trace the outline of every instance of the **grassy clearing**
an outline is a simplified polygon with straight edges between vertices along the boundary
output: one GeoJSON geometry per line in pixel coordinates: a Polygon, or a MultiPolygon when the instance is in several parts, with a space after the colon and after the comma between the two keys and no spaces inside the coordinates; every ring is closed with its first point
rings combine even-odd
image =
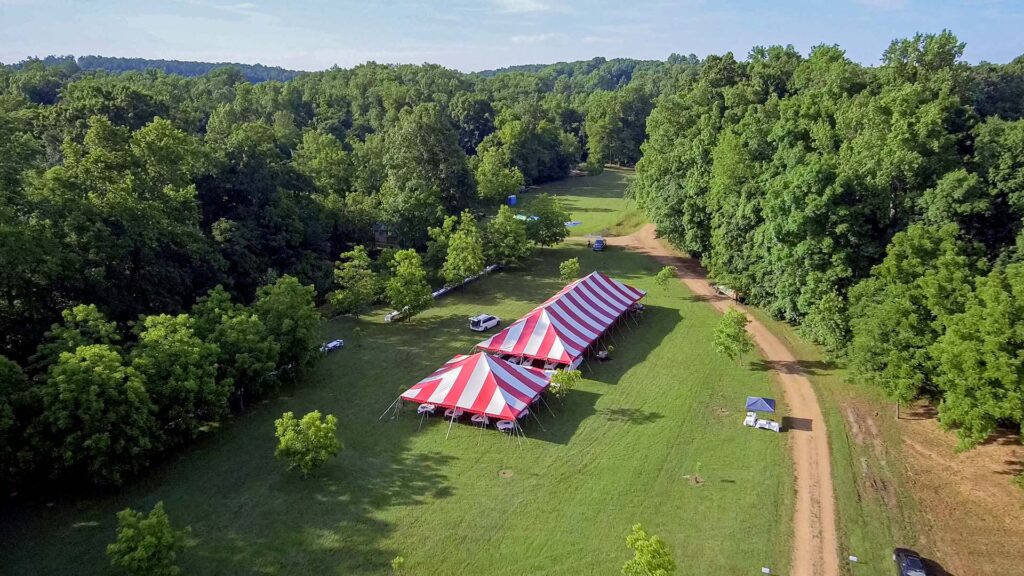
{"type": "Polygon", "coordinates": [[[904,468],[892,446],[900,446],[902,441],[892,417],[892,404],[887,402],[878,390],[847,381],[848,372],[828,362],[821,348],[803,339],[791,325],[774,319],[762,311],[751,309],[752,313],[785,342],[804,367],[814,387],[828,427],[834,487],[836,495],[840,544],[840,557],[844,562],[844,573],[856,576],[869,575],[888,576],[893,573],[891,554],[895,542],[911,547],[918,538],[909,519],[913,517],[914,503],[908,491],[903,489],[901,476],[904,468]],[[880,446],[851,435],[847,421],[858,410],[871,411],[880,446]],[[858,556],[860,563],[854,567],[844,561],[850,555],[858,556]],[[893,507],[887,498],[894,495],[899,505],[893,507]]]}
{"type": "Polygon", "coordinates": [[[542,251],[526,271],[499,274],[450,298],[406,324],[385,325],[378,314],[364,320],[341,319],[324,325],[324,337],[346,337],[349,346],[325,359],[302,386],[252,410],[116,495],[8,514],[0,531],[0,556],[10,573],[93,574],[106,572],[104,545],[113,538],[115,511],[127,506],[147,508],[162,499],[175,524],[192,526],[195,546],[182,557],[184,574],[381,574],[392,557],[403,554],[411,574],[477,573],[520,574],[590,573],[613,574],[628,556],[623,540],[631,523],[639,522],[668,541],[685,572],[727,576],[788,564],[792,486],[785,437],[739,427],[744,395],[774,393],[768,375],[717,357],[709,345],[716,314],[676,284],[664,290],[653,286],[654,261],[614,249],[598,254],[577,245],[542,251]],[[614,361],[596,365],[583,386],[542,418],[543,430],[532,420],[526,429],[530,439],[521,450],[497,432],[457,424],[448,441],[441,421],[428,422],[418,433],[416,416],[409,411],[390,423],[376,420],[398,392],[480,338],[465,328],[465,317],[483,310],[514,319],[557,289],[557,262],[578,255],[585,271],[597,268],[651,291],[648,314],[641,326],[619,336],[614,361]],[[272,420],[288,409],[301,414],[314,408],[339,415],[345,450],[316,477],[305,480],[285,472],[273,458],[272,420]],[[706,482],[698,488],[683,478],[699,468],[706,482]]]}
{"type": "Polygon", "coordinates": [[[632,170],[608,168],[601,174],[594,176],[576,177],[545,185],[540,190],[559,198],[571,214],[571,219],[580,221],[581,225],[569,229],[572,236],[583,236],[589,234],[612,235],[626,235],[640,228],[645,220],[633,202],[623,198],[624,187],[633,176],[632,170]]]}

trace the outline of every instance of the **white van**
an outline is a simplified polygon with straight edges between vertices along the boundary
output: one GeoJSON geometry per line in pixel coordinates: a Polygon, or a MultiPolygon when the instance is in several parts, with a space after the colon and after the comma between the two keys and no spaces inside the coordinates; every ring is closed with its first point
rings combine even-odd
{"type": "Polygon", "coordinates": [[[472,331],[483,332],[500,324],[500,318],[487,314],[480,314],[476,316],[469,318],[469,326],[472,331]]]}

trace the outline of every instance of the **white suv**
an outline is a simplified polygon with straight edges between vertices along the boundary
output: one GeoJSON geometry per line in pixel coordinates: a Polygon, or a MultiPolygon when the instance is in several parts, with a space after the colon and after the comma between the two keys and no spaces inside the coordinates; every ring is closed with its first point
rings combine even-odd
{"type": "Polygon", "coordinates": [[[500,324],[500,318],[487,314],[480,314],[469,319],[469,326],[472,331],[483,332],[500,324]]]}

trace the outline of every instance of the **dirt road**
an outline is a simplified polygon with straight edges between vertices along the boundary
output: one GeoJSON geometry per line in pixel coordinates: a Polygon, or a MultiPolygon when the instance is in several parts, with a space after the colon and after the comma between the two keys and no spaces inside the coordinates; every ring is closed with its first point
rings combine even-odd
{"type": "MultiPolygon", "coordinates": [[[[779,339],[755,319],[751,318],[748,329],[766,361],[774,366],[773,373],[782,386],[790,414],[785,423],[791,446],[795,472],[796,503],[794,513],[794,541],[791,576],[839,576],[835,511],[828,439],[824,421],[816,396],[797,359],[779,339]]],[[[679,255],[655,238],[654,226],[650,223],[632,235],[607,239],[609,244],[623,246],[650,255],[660,262],[675,267],[679,278],[695,295],[706,298],[711,305],[723,312],[733,306],[743,311],[744,307],[716,294],[706,277],[706,273],[694,259],[679,255]]]]}

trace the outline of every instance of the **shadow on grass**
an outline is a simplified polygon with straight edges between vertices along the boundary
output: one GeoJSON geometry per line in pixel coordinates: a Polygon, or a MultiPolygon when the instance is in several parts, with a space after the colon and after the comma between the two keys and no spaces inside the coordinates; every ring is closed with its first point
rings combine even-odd
{"type": "Polygon", "coordinates": [[[610,421],[619,422],[635,425],[640,425],[652,423],[664,417],[664,415],[660,413],[633,408],[620,407],[618,408],[605,408],[598,411],[598,414],[610,421]]]}
{"type": "Polygon", "coordinates": [[[539,422],[532,417],[522,421],[527,438],[563,445],[567,444],[575,434],[583,421],[596,413],[595,407],[598,399],[602,395],[592,392],[576,389],[569,392],[560,402],[551,398],[546,399],[552,411],[544,409],[538,410],[539,422]]]}
{"type": "Polygon", "coordinates": [[[752,360],[749,364],[751,369],[764,372],[775,371],[785,374],[804,375],[818,376],[827,374],[836,369],[835,365],[829,362],[815,360],[811,361],[807,360],[787,361],[758,359],[752,360]]]}

